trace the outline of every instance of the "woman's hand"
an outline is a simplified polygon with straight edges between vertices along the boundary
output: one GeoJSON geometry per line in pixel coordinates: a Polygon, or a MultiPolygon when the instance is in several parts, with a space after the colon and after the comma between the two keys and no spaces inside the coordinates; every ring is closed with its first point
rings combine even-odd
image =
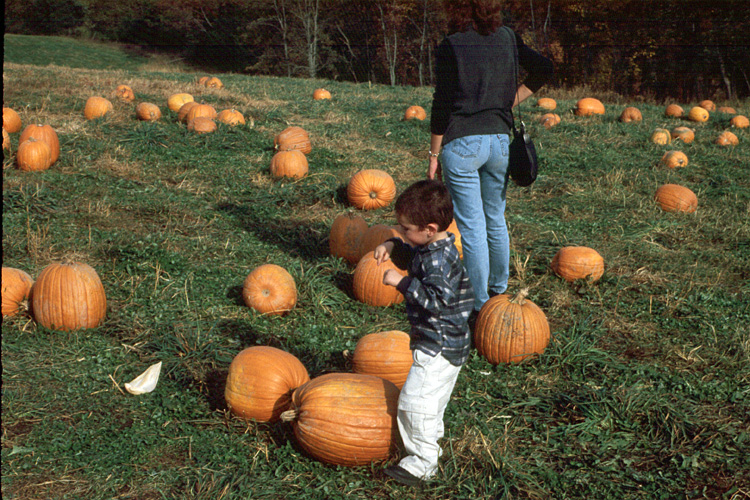
{"type": "Polygon", "coordinates": [[[437,180],[442,180],[442,170],[441,165],[437,157],[430,157],[428,169],[427,178],[432,180],[437,178],[437,180]]]}

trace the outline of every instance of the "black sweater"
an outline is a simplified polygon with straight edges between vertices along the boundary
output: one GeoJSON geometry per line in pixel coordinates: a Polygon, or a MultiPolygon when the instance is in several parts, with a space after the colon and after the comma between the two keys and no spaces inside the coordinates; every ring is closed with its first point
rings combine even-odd
{"type": "Polygon", "coordinates": [[[472,29],[450,35],[443,40],[437,49],[436,84],[431,111],[431,133],[443,136],[443,145],[456,138],[472,135],[509,134],[512,122],[512,108],[516,91],[514,52],[513,42],[517,45],[519,66],[527,72],[527,76],[523,82],[533,93],[545,84],[553,73],[553,65],[550,60],[525,45],[520,37],[507,28],[502,27],[490,35],[482,36],[472,29]]]}

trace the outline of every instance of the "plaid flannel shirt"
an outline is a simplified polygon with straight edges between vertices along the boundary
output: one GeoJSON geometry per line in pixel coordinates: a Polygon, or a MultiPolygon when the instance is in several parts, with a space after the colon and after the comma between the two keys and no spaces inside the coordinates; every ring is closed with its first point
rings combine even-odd
{"type": "Polygon", "coordinates": [[[474,293],[455,244],[455,236],[450,232],[448,237],[424,246],[412,247],[401,240],[396,238],[389,240],[395,244],[390,258],[396,266],[408,270],[408,276],[401,281],[397,288],[404,296],[407,314],[411,325],[411,349],[418,349],[432,356],[441,353],[452,365],[461,366],[468,358],[471,346],[471,336],[468,324],[468,317],[473,309],[474,293]]]}

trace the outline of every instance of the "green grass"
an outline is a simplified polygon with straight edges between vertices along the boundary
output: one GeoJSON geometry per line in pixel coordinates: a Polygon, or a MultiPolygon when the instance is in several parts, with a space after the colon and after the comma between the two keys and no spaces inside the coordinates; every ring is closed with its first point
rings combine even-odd
{"type": "MultiPolygon", "coordinates": [[[[711,143],[729,120],[718,114],[696,128],[695,143],[658,146],[648,142],[653,128],[687,123],[663,117],[663,103],[638,102],[645,121],[627,126],[616,121],[627,98],[602,95],[608,113],[598,118],[577,118],[569,111],[586,91],[544,93],[557,100],[562,123],[549,131],[539,126],[535,98],[523,106],[542,156],[541,176],[531,188],[508,188],[508,214],[514,264],[509,291],[526,286],[551,323],[552,341],[543,356],[525,364],[493,367],[475,353],[462,371],[448,410],[439,479],[420,492],[385,481],[379,466],[351,468],[324,466],[300,451],[288,425],[244,422],[227,413],[222,393],[229,362],[243,347],[271,344],[297,355],[312,375],[350,369],[341,353],[368,332],[408,328],[403,306],[373,309],[351,298],[351,267],[328,255],[327,237],[332,219],[348,208],[344,191],[348,178],[361,168],[381,168],[393,175],[399,191],[426,173],[429,123],[400,120],[407,105],[430,107],[431,90],[222,74],[223,90],[206,90],[195,85],[198,73],[136,70],[123,54],[110,56],[112,48],[67,40],[6,36],[3,97],[25,122],[51,123],[61,137],[61,159],[46,172],[23,173],[6,154],[3,172],[3,264],[37,276],[46,265],[73,252],[97,270],[107,291],[108,313],[104,324],[95,330],[64,333],[46,330],[23,315],[2,322],[2,492],[4,498],[197,498],[304,498],[308,499],[491,498],[743,499],[750,495],[750,138],[746,130],[736,131],[741,145],[724,149],[711,143]],[[260,316],[243,305],[239,289],[250,270],[267,261],[282,265],[296,278],[299,294],[298,306],[285,317],[260,316]],[[167,96],[183,90],[220,108],[239,108],[252,125],[199,136],[189,133],[166,107],[167,96]],[[313,139],[309,177],[296,181],[273,181],[268,173],[274,135],[290,124],[304,127],[313,139]],[[605,257],[606,272],[599,282],[566,283],[552,273],[548,263],[562,245],[587,245],[605,257]],[[109,96],[119,83],[131,84],[137,100],[158,103],[165,115],[157,124],[137,122],[132,105],[116,102],[110,117],[85,122],[82,105],[90,95],[109,96]],[[658,185],[668,182],[684,184],[698,193],[699,207],[695,214],[663,213],[651,199],[658,185]],[[157,360],[165,363],[157,391],[137,398],[118,389],[157,360]],[[27,60],[20,42],[55,51],[61,40],[72,45],[65,60],[27,60]],[[681,148],[690,160],[689,167],[671,172],[658,164],[663,152],[681,148]],[[333,92],[333,101],[312,101],[312,91],[321,86],[333,92]],[[108,60],[115,66],[89,67],[85,61],[108,60]]],[[[370,224],[394,221],[391,207],[363,214],[370,224]]],[[[729,103],[748,116],[750,102],[729,103]]]]}

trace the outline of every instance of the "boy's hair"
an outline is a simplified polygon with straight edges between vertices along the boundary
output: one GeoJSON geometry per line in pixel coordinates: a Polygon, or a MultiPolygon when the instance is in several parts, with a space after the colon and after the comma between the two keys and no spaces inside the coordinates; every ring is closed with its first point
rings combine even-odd
{"type": "Polygon", "coordinates": [[[448,190],[442,182],[437,180],[423,180],[410,185],[397,199],[395,205],[396,214],[405,218],[412,224],[422,228],[431,223],[437,223],[439,231],[447,230],[453,219],[453,204],[448,190]]]}

